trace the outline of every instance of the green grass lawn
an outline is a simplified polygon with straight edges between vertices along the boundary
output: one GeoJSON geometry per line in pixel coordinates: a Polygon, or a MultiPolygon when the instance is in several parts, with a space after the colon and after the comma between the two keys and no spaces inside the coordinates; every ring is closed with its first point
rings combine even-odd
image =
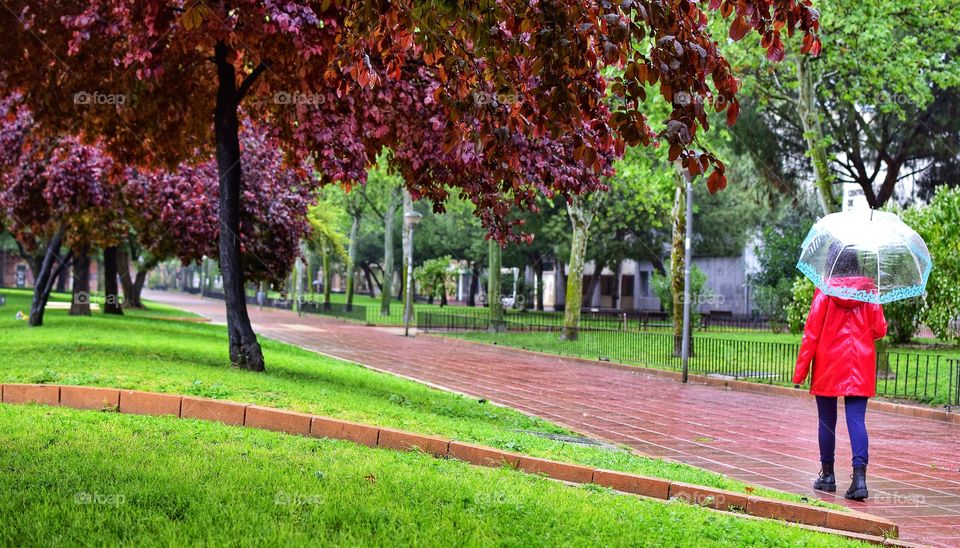
{"type": "MultiPolygon", "coordinates": [[[[227,338],[223,326],[166,321],[142,315],[71,317],[64,311],[48,311],[44,327],[32,328],[14,318],[16,307],[27,305],[28,294],[8,291],[8,306],[0,310],[0,336],[4,342],[0,354],[0,382],[43,383],[102,386],[184,394],[254,403],[449,437],[531,455],[666,478],[742,492],[748,487],[730,478],[690,466],[637,456],[623,447],[599,447],[553,440],[542,436],[571,433],[560,427],[509,409],[426,387],[420,384],[319,355],[269,339],[262,341],[268,370],[264,375],[228,368],[227,338]]],[[[788,500],[799,500],[798,496],[756,487],[756,493],[788,500]]],[[[182,315],[179,311],[169,310],[170,315],[182,315]]]]}
{"type": "Polygon", "coordinates": [[[510,469],[482,468],[420,454],[368,448],[342,441],[312,439],[199,421],[32,406],[0,406],[0,429],[4,434],[0,459],[0,544],[12,545],[338,545],[583,546],[587,545],[624,546],[834,546],[855,545],[842,539],[768,521],[748,520],[676,502],[667,504],[614,493],[593,485],[573,487],[510,469]]]}

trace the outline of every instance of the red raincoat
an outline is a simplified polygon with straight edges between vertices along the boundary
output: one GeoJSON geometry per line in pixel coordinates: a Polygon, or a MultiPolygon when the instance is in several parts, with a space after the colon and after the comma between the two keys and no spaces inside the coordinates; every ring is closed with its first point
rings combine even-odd
{"type": "MultiPolygon", "coordinates": [[[[806,378],[812,362],[812,380],[810,392],[815,395],[836,397],[847,396],[873,397],[876,390],[876,363],[874,341],[886,335],[887,323],[880,305],[828,296],[817,289],[807,319],[793,379],[794,384],[801,384],[806,378]]],[[[874,287],[874,282],[867,277],[837,279],[843,286],[866,289],[874,287]]]]}

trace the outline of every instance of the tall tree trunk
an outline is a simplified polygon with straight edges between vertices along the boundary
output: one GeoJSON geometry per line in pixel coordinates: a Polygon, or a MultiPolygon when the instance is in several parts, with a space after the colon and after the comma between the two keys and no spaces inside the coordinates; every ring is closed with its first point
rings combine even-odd
{"type": "Polygon", "coordinates": [[[538,261],[534,267],[536,284],[534,300],[535,300],[534,307],[536,311],[544,311],[544,300],[543,277],[544,270],[542,261],[538,261]]]}
{"type": "Polygon", "coordinates": [[[69,269],[65,268],[61,269],[56,277],[56,291],[59,293],[65,293],[67,290],[67,284],[69,276],[69,269]]]}
{"type": "Polygon", "coordinates": [[[110,246],[104,249],[104,290],[105,296],[103,312],[106,314],[123,315],[121,299],[119,294],[118,281],[118,246],[110,246]]]}
{"type": "Polygon", "coordinates": [[[568,215],[571,221],[572,230],[569,272],[567,276],[563,331],[560,340],[576,340],[578,336],[583,296],[583,272],[590,225],[593,219],[593,211],[583,202],[584,198],[577,196],[570,201],[567,206],[568,215]]]}
{"type": "MultiPolygon", "coordinates": [[[[401,235],[402,241],[402,251],[403,255],[401,263],[401,289],[400,296],[404,305],[404,316],[406,319],[406,309],[408,285],[408,270],[410,267],[408,263],[411,249],[412,242],[410,236],[410,229],[405,221],[403,221],[401,235]]],[[[405,187],[402,191],[402,202],[403,208],[402,212],[405,213],[413,210],[413,202],[410,194],[405,187]]],[[[413,319],[411,318],[411,324],[413,319]]]]}
{"type": "Polygon", "coordinates": [[[565,310],[566,296],[566,280],[565,271],[566,265],[557,259],[557,253],[554,254],[555,262],[555,288],[554,309],[560,311],[565,310]]]}
{"type": "Polygon", "coordinates": [[[490,330],[494,332],[500,332],[504,331],[504,311],[502,301],[501,278],[501,256],[502,250],[499,243],[490,238],[488,245],[488,287],[487,292],[490,320],[490,330]]]}
{"type": "Polygon", "coordinates": [[[62,260],[59,254],[63,238],[63,232],[61,228],[51,239],[41,262],[37,275],[34,280],[34,288],[29,323],[33,327],[42,326],[45,309],[52,289],[54,278],[61,276],[65,270],[70,258],[69,253],[66,260],[62,260]]]}
{"type": "Polygon", "coordinates": [[[590,279],[590,282],[584,296],[589,301],[586,303],[580,302],[581,306],[593,306],[593,302],[594,297],[597,293],[597,289],[602,279],[602,272],[606,267],[606,263],[599,260],[594,262],[594,272],[590,279]]]}
{"type": "Polygon", "coordinates": [[[376,287],[380,286],[380,284],[376,282],[376,276],[372,272],[371,267],[367,264],[361,264],[361,270],[363,271],[365,279],[369,289],[368,293],[371,298],[376,298],[376,287]]]}
{"type": "Polygon", "coordinates": [[[614,280],[612,290],[612,308],[616,310],[620,308],[621,300],[622,273],[623,267],[623,262],[619,260],[615,263],[614,274],[614,280]]]}
{"type": "Polygon", "coordinates": [[[820,118],[821,113],[816,96],[816,84],[810,57],[802,54],[796,62],[799,85],[797,106],[802,125],[807,146],[807,152],[812,161],[815,177],[815,182],[821,207],[825,215],[839,210],[839,202],[833,190],[834,177],[829,168],[829,155],[820,118]]]}
{"type": "Polygon", "coordinates": [[[394,229],[396,222],[396,211],[400,201],[400,196],[399,189],[394,189],[391,193],[390,197],[387,203],[384,215],[384,248],[383,271],[384,271],[381,295],[381,305],[380,312],[381,316],[390,316],[390,302],[392,298],[392,294],[394,270],[394,229]]]}
{"type": "Polygon", "coordinates": [[[682,350],[683,332],[683,306],[685,261],[689,258],[685,257],[686,213],[686,199],[685,182],[682,176],[678,176],[673,211],[671,262],[671,271],[672,317],[674,332],[674,355],[679,356],[682,350]]]}
{"type": "Polygon", "coordinates": [[[358,242],[358,238],[361,216],[359,211],[354,213],[352,221],[348,251],[348,258],[346,268],[346,310],[352,310],[353,299],[356,275],[355,270],[358,242]]]}
{"type": "Polygon", "coordinates": [[[117,266],[121,288],[123,293],[123,307],[128,308],[140,308],[139,303],[134,300],[135,291],[134,282],[130,274],[130,252],[126,246],[122,246],[118,251],[117,258],[117,266]]]}
{"type": "Polygon", "coordinates": [[[69,315],[74,316],[91,316],[90,299],[90,268],[91,262],[88,246],[81,246],[75,252],[76,255],[73,264],[73,279],[72,300],[69,315]]]}
{"type": "Polygon", "coordinates": [[[214,61],[217,67],[218,85],[214,122],[217,164],[219,179],[219,218],[220,270],[223,278],[229,343],[230,360],[233,366],[250,371],[263,371],[265,367],[262,351],[251,325],[247,309],[241,256],[240,233],[240,203],[242,175],[239,134],[238,106],[241,98],[237,88],[235,66],[227,59],[228,49],[225,43],[219,41],[215,47],[214,61]]]}
{"type": "Polygon", "coordinates": [[[471,265],[471,278],[467,305],[471,307],[476,307],[476,296],[479,290],[480,266],[478,261],[473,261],[471,265]]]}
{"type": "Polygon", "coordinates": [[[332,273],[330,267],[329,251],[325,248],[322,251],[322,275],[323,279],[322,283],[323,287],[323,310],[331,310],[331,295],[332,273]]]}
{"type": "Polygon", "coordinates": [[[138,271],[134,280],[132,298],[135,304],[134,307],[142,309],[146,307],[142,303],[141,295],[147,276],[148,272],[145,268],[138,271]]]}

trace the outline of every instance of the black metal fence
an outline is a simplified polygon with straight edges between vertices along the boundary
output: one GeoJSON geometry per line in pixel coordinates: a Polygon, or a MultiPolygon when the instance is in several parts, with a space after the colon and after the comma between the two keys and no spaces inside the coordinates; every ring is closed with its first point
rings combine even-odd
{"type": "MultiPolygon", "coordinates": [[[[348,320],[366,323],[369,311],[368,307],[356,304],[349,306],[343,303],[321,303],[309,298],[301,298],[298,303],[293,299],[283,297],[277,298],[259,297],[255,295],[247,295],[246,300],[248,305],[260,306],[288,310],[295,310],[295,304],[300,304],[297,308],[300,312],[328,316],[348,320]]],[[[205,291],[202,296],[215,299],[224,300],[225,296],[222,292],[212,291],[205,291]]]]}
{"type": "MultiPolygon", "coordinates": [[[[671,331],[658,328],[644,329],[641,324],[630,324],[626,327],[582,321],[577,340],[558,343],[559,324],[531,315],[507,314],[501,327],[505,332],[495,336],[504,344],[536,350],[545,350],[562,355],[677,371],[682,368],[678,340],[671,331]]],[[[790,386],[800,343],[767,341],[739,337],[734,333],[698,333],[693,334],[692,353],[688,366],[691,373],[732,379],[790,386]]],[[[934,405],[960,406],[960,356],[953,358],[940,353],[922,352],[882,351],[877,356],[877,395],[893,399],[913,400],[934,405]]],[[[493,325],[485,310],[474,310],[467,313],[456,311],[424,311],[417,314],[418,329],[422,331],[492,332],[493,325]]]]}

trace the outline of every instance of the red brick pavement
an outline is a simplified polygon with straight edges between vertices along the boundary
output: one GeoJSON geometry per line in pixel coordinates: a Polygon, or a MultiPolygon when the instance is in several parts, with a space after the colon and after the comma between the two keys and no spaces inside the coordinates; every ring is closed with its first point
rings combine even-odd
{"type": "MultiPolygon", "coordinates": [[[[404,338],[400,329],[366,327],[311,315],[299,318],[292,312],[253,308],[249,311],[256,330],[264,335],[381,370],[497,402],[602,439],[627,444],[643,454],[672,459],[728,475],[743,481],[819,498],[891,519],[901,526],[901,538],[939,546],[960,546],[960,429],[944,422],[875,412],[867,413],[872,455],[868,475],[872,497],[863,504],[813,491],[809,486],[818,468],[815,406],[812,400],[732,391],[700,385],[684,385],[662,377],[493,346],[427,336],[404,338]]],[[[224,322],[223,303],[179,294],[151,293],[149,297],[224,322]]],[[[839,421],[838,439],[838,489],[845,490],[850,467],[844,420],[839,421]]]]}

